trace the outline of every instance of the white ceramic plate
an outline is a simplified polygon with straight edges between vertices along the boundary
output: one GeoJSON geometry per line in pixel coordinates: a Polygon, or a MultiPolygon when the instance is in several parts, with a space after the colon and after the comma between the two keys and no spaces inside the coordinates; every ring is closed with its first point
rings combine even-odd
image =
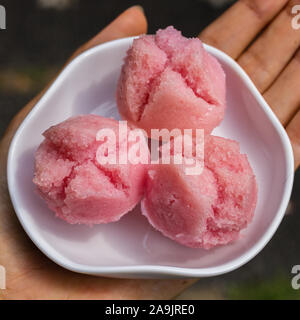
{"type": "Polygon", "coordinates": [[[8,182],[10,194],[17,215],[24,229],[35,244],[51,259],[63,267],[76,272],[114,277],[135,278],[190,277],[203,277],[221,274],[236,269],[254,257],[272,237],[283,217],[290,197],[294,176],[292,147],[283,128],[247,75],[231,58],[217,49],[206,45],[206,49],[218,59],[224,68],[227,79],[227,109],[225,118],[220,127],[214,130],[213,134],[239,140],[242,151],[246,153],[257,177],[258,189],[258,202],[253,222],[243,231],[239,240],[235,243],[210,250],[192,249],[180,245],[166,238],[152,228],[141,214],[139,207],[116,223],[91,227],[70,225],[55,217],[36,193],[32,182],[35,150],[42,140],[42,132],[50,126],[62,121],[71,116],[90,113],[119,119],[115,101],[116,84],[126,51],[132,42],[132,37],[110,42],[87,51],[70,63],[26,118],[19,128],[11,144],[8,159],[8,182]]]}

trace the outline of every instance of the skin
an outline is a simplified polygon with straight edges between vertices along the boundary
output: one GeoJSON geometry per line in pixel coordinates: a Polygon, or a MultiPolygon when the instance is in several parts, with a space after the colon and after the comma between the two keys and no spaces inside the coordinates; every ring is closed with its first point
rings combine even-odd
{"type": "MultiPolygon", "coordinates": [[[[300,92],[298,88],[300,79],[300,31],[291,29],[291,8],[297,1],[277,0],[241,0],[236,3],[199,35],[200,39],[224,51],[237,61],[246,71],[255,83],[285,128],[289,136],[293,147],[295,160],[295,169],[300,163],[300,92]]],[[[126,280],[102,278],[78,274],[66,270],[58,266],[45,257],[33,244],[28,238],[21,227],[14,213],[7,190],[6,175],[6,165],[7,153],[11,139],[19,125],[48,88],[45,88],[41,93],[24,107],[13,119],[1,141],[0,148],[0,264],[6,267],[7,273],[7,290],[0,290],[0,299],[172,299],[198,279],[182,280],[126,280]]],[[[147,29],[146,19],[141,8],[136,6],[125,11],[96,36],[77,50],[72,56],[69,61],[84,51],[109,40],[146,33],[147,29]]]]}

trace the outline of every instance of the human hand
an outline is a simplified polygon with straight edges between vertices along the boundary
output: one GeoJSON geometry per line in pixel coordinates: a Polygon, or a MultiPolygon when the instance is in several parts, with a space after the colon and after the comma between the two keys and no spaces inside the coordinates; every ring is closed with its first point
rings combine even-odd
{"type": "Polygon", "coordinates": [[[295,161],[295,170],[300,166],[300,92],[299,88],[300,80],[300,30],[292,29],[292,6],[300,4],[300,0],[240,0],[204,30],[200,33],[199,37],[204,42],[216,47],[225,52],[235,59],[248,74],[271,107],[287,131],[293,148],[295,161]]]}
{"type": "MultiPolygon", "coordinates": [[[[300,92],[296,87],[300,77],[299,56],[300,31],[291,29],[291,7],[297,1],[290,1],[287,8],[288,0],[240,0],[218,19],[205,29],[199,36],[204,42],[212,45],[224,51],[237,60],[250,76],[273,109],[285,127],[293,145],[296,169],[300,163],[300,114],[299,110],[300,92]],[[267,29],[263,33],[259,34],[262,29],[268,25],[267,29]],[[279,13],[275,20],[270,21],[279,13]],[[254,43],[249,46],[255,38],[254,43]]],[[[72,273],[57,266],[39,252],[25,235],[18,222],[12,209],[7,191],[5,170],[7,150],[11,139],[15,131],[26,115],[41,97],[42,92],[17,115],[8,129],[1,143],[0,156],[1,170],[0,219],[1,223],[0,230],[0,263],[6,266],[8,273],[8,289],[2,294],[2,298],[78,299],[119,299],[123,298],[142,299],[171,298],[197,280],[119,280],[100,278],[72,273]]],[[[72,58],[81,52],[103,42],[120,37],[138,34],[146,32],[146,21],[142,14],[132,7],[123,14],[122,23],[115,21],[112,30],[108,27],[91,41],[78,50],[72,58]],[[129,10],[136,12],[128,14],[129,10]]]]}
{"type": "MultiPolygon", "coordinates": [[[[8,128],[0,144],[0,246],[0,264],[6,268],[7,274],[7,290],[0,290],[0,299],[169,299],[173,297],[186,287],[191,282],[186,280],[131,280],[109,279],[73,273],[58,266],[43,255],[28,238],[18,222],[9,198],[6,179],[6,166],[7,154],[10,142],[16,130],[28,113],[38,101],[47,88],[24,107],[15,117],[8,128]]],[[[132,7],[122,14],[95,37],[76,51],[69,61],[84,51],[104,42],[119,38],[137,35],[147,31],[147,23],[142,10],[138,7],[132,7]]]]}

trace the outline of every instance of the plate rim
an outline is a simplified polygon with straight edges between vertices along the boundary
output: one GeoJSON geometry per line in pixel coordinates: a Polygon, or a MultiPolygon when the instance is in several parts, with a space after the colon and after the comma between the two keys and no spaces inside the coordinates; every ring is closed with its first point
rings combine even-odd
{"type": "Polygon", "coordinates": [[[261,238],[248,250],[240,256],[228,262],[215,267],[199,268],[179,267],[164,265],[152,265],[104,266],[92,266],[84,265],[70,261],[54,250],[46,241],[42,240],[29,230],[28,226],[22,217],[22,213],[18,210],[17,200],[14,195],[12,181],[13,171],[12,166],[14,153],[19,136],[28,122],[40,108],[56,88],[72,70],[76,64],[99,51],[116,44],[129,43],[137,37],[128,37],[107,42],[92,48],[82,53],[69,63],[59,74],[22,122],[18,128],[10,144],[7,160],[7,178],[8,188],[11,200],[18,219],[26,233],[33,242],[46,256],[57,264],[71,271],[87,274],[98,275],[103,275],[115,277],[123,277],[122,274],[127,278],[131,275],[157,276],[194,277],[206,277],[220,275],[234,270],[245,264],[257,255],[271,239],[277,229],[283,218],[291,195],[294,177],[294,161],[291,143],[285,130],[276,116],[245,71],[230,57],[225,53],[209,45],[204,44],[205,49],[219,59],[227,64],[242,80],[258,102],[263,111],[270,120],[279,135],[284,151],[284,156],[286,164],[286,179],[284,183],[284,193],[278,210],[274,218],[261,238]]]}

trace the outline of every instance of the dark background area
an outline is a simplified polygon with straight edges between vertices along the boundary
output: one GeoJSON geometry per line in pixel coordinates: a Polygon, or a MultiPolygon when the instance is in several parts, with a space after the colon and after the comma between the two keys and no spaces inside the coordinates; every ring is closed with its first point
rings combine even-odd
{"type": "MultiPolygon", "coordinates": [[[[202,0],[166,1],[142,0],[138,2],[121,0],[112,0],[106,1],[92,0],[0,0],[0,5],[5,6],[7,14],[7,30],[0,30],[0,135],[2,135],[9,122],[16,113],[48,83],[75,49],[98,32],[125,9],[135,4],[143,5],[149,24],[148,32],[153,33],[159,28],[171,25],[182,31],[185,36],[195,36],[235,1],[227,0],[202,0]]],[[[262,252],[250,262],[241,268],[228,274],[212,278],[202,279],[179,297],[183,298],[207,299],[214,298],[284,298],[300,298],[300,291],[293,290],[290,283],[292,277],[291,270],[293,265],[300,264],[300,213],[299,207],[300,175],[299,170],[295,178],[295,183],[292,197],[287,214],[274,237],[262,252]]]]}

